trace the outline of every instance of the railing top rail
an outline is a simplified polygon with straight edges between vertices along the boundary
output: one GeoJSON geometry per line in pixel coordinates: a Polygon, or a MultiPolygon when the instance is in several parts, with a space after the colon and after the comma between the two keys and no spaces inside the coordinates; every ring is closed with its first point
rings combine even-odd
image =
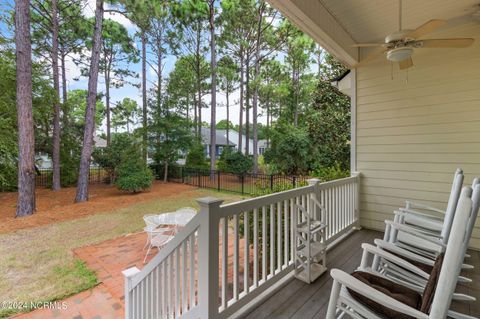
{"type": "Polygon", "coordinates": [[[318,184],[319,189],[323,189],[330,188],[330,187],[343,185],[351,183],[352,181],[357,179],[359,177],[357,176],[352,176],[344,178],[321,183],[318,184]]]}
{"type": "Polygon", "coordinates": [[[200,225],[200,213],[198,213],[177,233],[176,233],[175,237],[167,243],[149,263],[133,278],[132,283],[132,289],[135,287],[147,276],[161,263],[177,248],[190,236],[197,230],[200,225]]]}
{"type": "Polygon", "coordinates": [[[278,202],[287,199],[298,196],[307,194],[313,191],[313,186],[309,185],[301,187],[276,193],[266,195],[244,200],[237,202],[227,204],[220,206],[221,215],[223,215],[219,217],[227,217],[229,212],[235,212],[248,211],[260,207],[260,206],[278,202]]]}

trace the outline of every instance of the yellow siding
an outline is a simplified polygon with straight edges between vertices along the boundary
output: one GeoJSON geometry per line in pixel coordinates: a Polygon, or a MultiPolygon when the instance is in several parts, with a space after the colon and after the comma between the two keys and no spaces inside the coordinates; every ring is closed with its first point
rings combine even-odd
{"type": "MultiPolygon", "coordinates": [[[[363,227],[384,230],[384,219],[392,217],[393,210],[404,205],[405,199],[412,199],[442,208],[446,207],[454,172],[457,167],[463,168],[466,176],[466,183],[471,184],[474,176],[480,176],[480,24],[455,27],[433,37],[473,37],[477,40],[472,47],[465,49],[419,49],[415,51],[413,58],[415,66],[407,72],[393,68],[393,80],[391,66],[382,58],[357,70],[357,169],[362,173],[361,202],[361,223],[363,227]]],[[[480,218],[478,218],[471,242],[471,246],[480,250],[480,218]]]]}

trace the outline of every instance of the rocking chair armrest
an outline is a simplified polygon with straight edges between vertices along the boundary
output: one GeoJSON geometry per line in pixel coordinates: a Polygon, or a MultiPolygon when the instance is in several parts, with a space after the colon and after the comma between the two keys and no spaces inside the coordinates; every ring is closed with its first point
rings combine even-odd
{"type": "Polygon", "coordinates": [[[384,222],[394,229],[412,235],[429,242],[431,243],[439,246],[439,248],[444,249],[446,248],[446,245],[439,241],[440,238],[432,238],[432,236],[427,235],[423,234],[414,228],[406,225],[397,223],[392,221],[387,220],[384,222]]]}
{"type": "Polygon", "coordinates": [[[406,258],[426,265],[433,266],[434,264],[434,260],[425,257],[409,251],[405,249],[399,247],[392,243],[379,239],[375,239],[374,242],[376,246],[383,250],[387,250],[387,252],[391,252],[395,254],[406,258]]]}
{"type": "Polygon", "coordinates": [[[409,200],[406,200],[406,206],[410,207],[408,208],[414,207],[412,208],[417,208],[421,209],[428,210],[443,214],[445,215],[445,210],[438,209],[438,208],[427,205],[409,200]]]}
{"type": "Polygon", "coordinates": [[[424,219],[427,221],[431,221],[438,222],[443,224],[444,217],[442,216],[437,216],[417,211],[418,210],[403,208],[399,208],[399,211],[395,211],[395,214],[406,215],[411,215],[415,217],[420,219],[424,219]]]}
{"type": "Polygon", "coordinates": [[[422,319],[429,319],[428,315],[422,312],[396,300],[389,296],[375,289],[350,275],[341,270],[337,269],[332,269],[330,275],[331,273],[332,278],[342,285],[362,295],[371,300],[381,304],[391,309],[415,318],[422,319]]]}
{"type": "Polygon", "coordinates": [[[364,243],[362,245],[362,249],[372,254],[387,260],[423,278],[428,279],[430,275],[423,271],[416,266],[403,259],[400,257],[396,256],[389,252],[378,247],[376,247],[370,244],[364,243]]]}

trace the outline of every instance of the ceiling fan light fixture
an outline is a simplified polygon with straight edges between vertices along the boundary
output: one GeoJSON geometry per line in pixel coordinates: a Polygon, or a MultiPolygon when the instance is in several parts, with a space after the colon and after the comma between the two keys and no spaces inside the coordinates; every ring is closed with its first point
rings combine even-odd
{"type": "Polygon", "coordinates": [[[390,61],[394,62],[398,62],[403,61],[411,57],[413,53],[413,48],[409,47],[399,47],[401,48],[396,48],[388,51],[387,54],[387,59],[390,61]]]}

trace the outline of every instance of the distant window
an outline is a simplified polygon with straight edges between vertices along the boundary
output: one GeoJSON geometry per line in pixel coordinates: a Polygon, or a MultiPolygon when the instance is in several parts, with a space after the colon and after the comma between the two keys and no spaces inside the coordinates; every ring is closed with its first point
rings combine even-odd
{"type": "Polygon", "coordinates": [[[262,155],[264,154],[265,150],[265,148],[264,147],[260,147],[259,150],[259,154],[262,155]]]}

